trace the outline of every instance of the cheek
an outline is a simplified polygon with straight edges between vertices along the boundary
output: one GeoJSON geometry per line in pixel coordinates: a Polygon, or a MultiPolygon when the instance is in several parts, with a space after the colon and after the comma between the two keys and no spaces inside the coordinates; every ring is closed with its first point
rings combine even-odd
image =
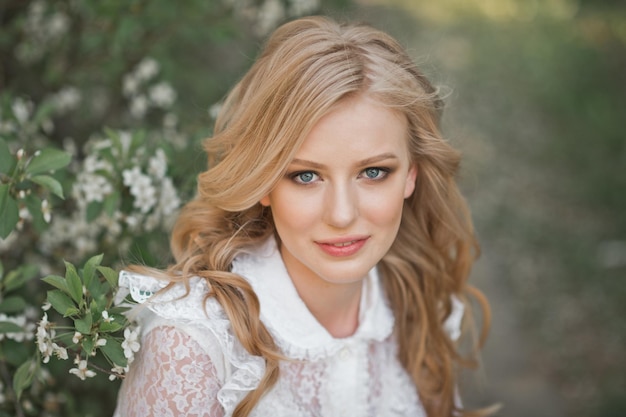
{"type": "Polygon", "coordinates": [[[381,226],[390,227],[399,224],[401,217],[404,203],[404,199],[401,193],[396,192],[392,193],[384,193],[373,196],[361,207],[361,213],[366,216],[373,223],[381,226]]]}
{"type": "Polygon", "coordinates": [[[291,193],[283,193],[278,190],[272,194],[270,199],[273,218],[275,223],[278,228],[283,229],[287,228],[291,230],[301,230],[306,229],[318,218],[319,204],[316,204],[316,200],[302,196],[298,196],[291,193]]]}

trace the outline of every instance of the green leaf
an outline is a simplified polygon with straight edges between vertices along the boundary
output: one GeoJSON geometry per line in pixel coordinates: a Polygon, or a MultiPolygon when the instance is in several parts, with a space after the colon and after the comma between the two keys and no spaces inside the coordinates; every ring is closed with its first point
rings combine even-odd
{"type": "Polygon", "coordinates": [[[10,176],[10,174],[14,167],[16,163],[16,159],[12,155],[6,142],[2,139],[0,139],[0,173],[4,173],[10,176]]]}
{"type": "Polygon", "coordinates": [[[71,160],[71,155],[65,152],[52,148],[48,148],[42,150],[31,159],[25,170],[27,174],[33,175],[48,172],[62,168],[68,165],[71,160]]]}
{"type": "Polygon", "coordinates": [[[95,344],[95,340],[91,337],[86,337],[82,339],[81,344],[83,350],[89,353],[93,351],[95,344]]]}
{"type": "Polygon", "coordinates": [[[55,105],[48,100],[48,101],[40,104],[37,109],[33,118],[33,123],[38,125],[42,123],[55,109],[55,105]]]}
{"type": "Polygon", "coordinates": [[[104,212],[110,217],[113,217],[115,212],[118,207],[120,199],[120,192],[113,192],[105,197],[103,205],[104,212]]]}
{"type": "Polygon", "coordinates": [[[117,288],[118,284],[118,273],[114,270],[111,268],[103,266],[98,266],[97,269],[105,278],[112,288],[117,288]]]}
{"type": "Polygon", "coordinates": [[[38,274],[38,267],[34,265],[24,265],[8,273],[4,281],[5,292],[9,292],[21,287],[28,281],[38,274]]]}
{"type": "Polygon", "coordinates": [[[42,280],[47,283],[61,290],[65,293],[69,295],[69,291],[65,278],[60,276],[54,275],[49,275],[42,279],[42,280]]]}
{"type": "Polygon", "coordinates": [[[67,309],[63,315],[65,317],[72,317],[77,315],[80,314],[80,310],[76,307],[71,307],[67,309]]]}
{"type": "Polygon", "coordinates": [[[24,332],[24,328],[12,322],[4,321],[0,321],[0,334],[3,333],[20,333],[24,332]]]}
{"type": "Polygon", "coordinates": [[[102,212],[103,208],[103,204],[101,202],[93,201],[87,205],[86,216],[86,218],[87,222],[91,222],[95,220],[102,212]]]}
{"type": "Polygon", "coordinates": [[[98,255],[94,256],[87,261],[84,266],[83,271],[83,279],[85,286],[89,288],[91,282],[94,276],[97,266],[99,266],[103,258],[103,253],[98,255]]]}
{"type": "Polygon", "coordinates": [[[22,201],[28,209],[32,217],[30,221],[35,230],[39,233],[42,233],[48,226],[44,218],[42,210],[42,199],[38,195],[34,193],[29,193],[22,201]]]}
{"type": "MultiPolygon", "coordinates": [[[[115,306],[108,309],[108,310],[110,314],[113,313],[117,315],[121,315],[129,311],[130,309],[130,307],[119,306],[115,306]]],[[[121,316],[122,318],[125,316],[121,316]]]]}
{"type": "Polygon", "coordinates": [[[70,309],[76,309],[76,306],[72,299],[59,290],[53,290],[47,292],[47,299],[55,310],[59,313],[63,315],[70,309]]]}
{"type": "MultiPolygon", "coordinates": [[[[0,353],[0,360],[5,361],[15,369],[17,368],[26,361],[30,359],[30,356],[34,353],[35,349],[28,348],[31,346],[26,345],[22,342],[17,342],[17,341],[5,338],[0,345],[3,349],[0,353]]],[[[33,342],[32,347],[35,347],[33,342]]]]}
{"type": "Polygon", "coordinates": [[[104,336],[107,341],[106,345],[100,347],[100,349],[109,360],[115,364],[119,366],[125,367],[127,364],[127,360],[123,353],[124,351],[120,343],[116,338],[104,336]]]}
{"type": "Polygon", "coordinates": [[[48,190],[62,199],[64,199],[63,190],[61,183],[54,178],[50,176],[46,175],[38,175],[30,178],[30,180],[42,186],[48,190]]]}
{"type": "Polygon", "coordinates": [[[85,317],[78,319],[74,319],[74,323],[76,330],[83,334],[89,334],[91,333],[92,321],[92,317],[90,312],[88,312],[85,317]]]}
{"type": "Polygon", "coordinates": [[[22,297],[16,296],[11,296],[4,299],[0,304],[0,313],[11,313],[22,312],[27,306],[26,302],[22,297]]]}
{"type": "Polygon", "coordinates": [[[73,264],[66,261],[64,261],[66,268],[66,272],[65,277],[69,292],[69,294],[76,303],[80,304],[83,298],[83,286],[80,278],[73,264]]]}
{"type": "Polygon", "coordinates": [[[105,292],[106,292],[101,282],[99,277],[95,277],[95,278],[91,280],[91,281],[87,287],[88,290],[90,295],[95,299],[99,299],[103,297],[105,292]]]}
{"type": "Polygon", "coordinates": [[[105,322],[104,320],[100,325],[98,330],[102,333],[108,333],[115,332],[123,328],[123,324],[117,321],[105,322]]]}
{"type": "Polygon", "coordinates": [[[9,184],[0,185],[0,238],[5,239],[15,227],[19,220],[19,212],[17,202],[9,195],[9,184]]]}
{"type": "Polygon", "coordinates": [[[32,382],[32,380],[38,368],[38,362],[33,360],[29,360],[21,365],[16,372],[13,379],[13,389],[18,401],[24,389],[28,388],[32,382]]]}

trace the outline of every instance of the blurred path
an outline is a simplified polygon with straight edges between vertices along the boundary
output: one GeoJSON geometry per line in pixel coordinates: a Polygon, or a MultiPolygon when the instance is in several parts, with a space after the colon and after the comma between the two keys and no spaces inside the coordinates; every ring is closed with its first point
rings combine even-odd
{"type": "MultiPolygon", "coordinates": [[[[467,192],[478,229],[487,228],[495,221],[498,213],[525,184],[519,178],[536,178],[530,166],[518,157],[514,149],[498,149],[493,132],[482,131],[481,126],[504,122],[496,120],[497,108],[479,108],[472,99],[493,94],[507,95],[507,91],[495,91],[493,80],[480,80],[480,74],[451,80],[455,73],[462,74],[463,59],[467,51],[466,39],[445,32],[445,25],[432,24],[427,21],[418,22],[409,11],[418,2],[411,0],[397,0],[393,3],[404,5],[394,7],[384,0],[360,0],[355,15],[349,15],[351,19],[361,19],[391,33],[409,47],[410,51],[429,74],[435,64],[444,66],[434,74],[447,79],[437,81],[454,87],[453,106],[448,110],[446,134],[463,142],[453,144],[462,148],[472,177],[467,192]],[[515,178],[511,178],[510,171],[516,172],[515,178]]],[[[472,282],[485,292],[491,303],[493,318],[491,334],[483,354],[483,371],[463,378],[464,402],[469,406],[485,406],[498,402],[504,406],[496,416],[517,417],[565,417],[564,407],[557,388],[548,381],[548,369],[542,368],[540,358],[541,352],[521,328],[518,295],[513,294],[506,282],[510,276],[512,249],[503,244],[507,237],[498,235],[498,231],[486,240],[483,233],[481,241],[483,253],[473,272],[472,282]]],[[[519,115],[524,121],[509,120],[511,130],[516,128],[515,123],[538,125],[532,113],[519,115]]],[[[498,106],[498,101],[487,101],[486,106],[498,106]]],[[[532,131],[526,134],[532,136],[532,131]]]]}

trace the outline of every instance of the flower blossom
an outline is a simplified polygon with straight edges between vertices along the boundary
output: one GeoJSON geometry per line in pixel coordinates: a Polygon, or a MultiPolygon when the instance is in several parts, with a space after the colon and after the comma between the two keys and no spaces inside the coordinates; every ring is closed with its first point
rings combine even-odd
{"type": "Polygon", "coordinates": [[[5,338],[14,340],[18,342],[21,342],[25,340],[32,340],[34,336],[33,331],[35,328],[35,323],[27,323],[27,318],[25,315],[15,316],[8,316],[4,313],[0,313],[0,322],[10,322],[14,324],[23,328],[23,332],[0,333],[0,342],[5,338]]]}
{"type": "Polygon", "coordinates": [[[131,102],[130,109],[131,115],[136,118],[140,119],[144,117],[148,109],[148,101],[145,96],[140,95],[133,98],[131,102]]]}
{"type": "Polygon", "coordinates": [[[68,86],[62,89],[53,95],[52,99],[55,104],[55,111],[62,114],[67,112],[76,108],[81,100],[81,94],[79,90],[75,87],[68,86]]]}
{"type": "Polygon", "coordinates": [[[137,327],[134,331],[129,328],[124,329],[124,340],[121,345],[124,350],[124,355],[127,359],[129,364],[134,360],[134,353],[139,351],[140,345],[138,339],[140,328],[141,327],[137,327]]]}
{"type": "Polygon", "coordinates": [[[43,363],[48,363],[51,356],[54,352],[55,344],[51,341],[55,336],[55,332],[52,328],[48,331],[51,326],[48,320],[47,313],[45,313],[37,328],[36,337],[38,348],[40,352],[43,356],[43,363]]]}
{"type": "Polygon", "coordinates": [[[147,57],[142,60],[137,66],[135,72],[136,76],[142,81],[146,81],[154,77],[158,73],[159,69],[159,65],[157,61],[152,58],[147,57]]]}
{"type": "Polygon", "coordinates": [[[85,360],[81,360],[78,362],[78,366],[77,368],[73,368],[69,370],[69,373],[75,375],[82,380],[96,376],[96,372],[92,371],[87,368],[87,361],[85,360]]]}
{"type": "Polygon", "coordinates": [[[114,366],[111,370],[111,375],[110,375],[108,380],[113,381],[118,378],[120,378],[124,376],[124,374],[128,372],[129,368],[128,366],[124,367],[122,367],[116,364],[114,364],[114,366]]]}
{"type": "Polygon", "coordinates": [[[12,110],[15,117],[19,122],[20,124],[24,124],[30,116],[33,110],[33,103],[29,100],[25,100],[20,98],[16,98],[12,105],[12,110]]]}
{"type": "Polygon", "coordinates": [[[110,316],[109,315],[108,311],[104,310],[102,313],[102,317],[104,321],[104,322],[109,323],[113,321],[114,321],[114,317],[110,316]]]}
{"type": "Polygon", "coordinates": [[[150,211],[156,203],[156,190],[150,177],[142,173],[139,167],[135,166],[132,170],[124,170],[122,174],[123,178],[123,183],[130,188],[130,191],[134,198],[134,207],[139,209],[144,214],[150,211]]]}
{"type": "Polygon", "coordinates": [[[149,94],[150,100],[157,106],[163,108],[167,108],[172,105],[176,98],[176,92],[167,82],[161,82],[155,85],[150,89],[149,94]]]}
{"type": "Polygon", "coordinates": [[[46,223],[50,223],[51,219],[51,210],[47,199],[43,199],[41,203],[41,210],[44,220],[46,223]]]}

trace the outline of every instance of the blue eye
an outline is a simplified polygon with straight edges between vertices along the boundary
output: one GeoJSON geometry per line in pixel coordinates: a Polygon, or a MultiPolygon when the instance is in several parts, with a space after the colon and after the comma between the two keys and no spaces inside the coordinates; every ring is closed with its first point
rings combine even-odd
{"type": "Polygon", "coordinates": [[[309,171],[308,171],[297,173],[292,176],[295,182],[302,184],[307,184],[311,183],[316,180],[317,176],[317,174],[313,172],[309,171]]]}
{"type": "Polygon", "coordinates": [[[368,179],[374,179],[372,180],[380,179],[384,178],[388,173],[388,170],[381,168],[373,167],[369,167],[371,168],[366,168],[363,172],[364,176],[368,179]]]}

